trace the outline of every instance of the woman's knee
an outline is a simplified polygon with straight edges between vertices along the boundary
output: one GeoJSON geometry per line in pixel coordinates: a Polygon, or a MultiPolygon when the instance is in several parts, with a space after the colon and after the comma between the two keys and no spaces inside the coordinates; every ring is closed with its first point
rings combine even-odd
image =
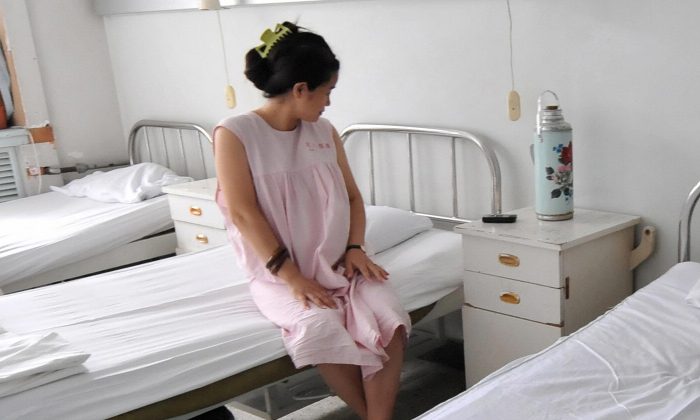
{"type": "Polygon", "coordinates": [[[347,330],[343,322],[342,317],[337,311],[332,309],[310,308],[305,314],[298,319],[297,323],[298,327],[310,332],[313,332],[316,337],[331,337],[347,334],[347,330]]]}

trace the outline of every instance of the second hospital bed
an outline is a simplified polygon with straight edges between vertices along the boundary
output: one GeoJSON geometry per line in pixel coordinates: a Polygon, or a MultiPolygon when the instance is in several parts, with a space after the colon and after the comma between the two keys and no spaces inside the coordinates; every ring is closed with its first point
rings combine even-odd
{"type": "MultiPolygon", "coordinates": [[[[85,197],[74,197],[53,191],[0,204],[0,292],[9,293],[169,255],[175,253],[175,239],[166,196],[161,196],[135,203],[101,202],[85,197]]],[[[130,164],[153,162],[171,169],[179,175],[200,179],[212,176],[211,139],[205,130],[195,124],[142,120],[134,125],[129,136],[129,148],[130,164]]]]}
{"type": "MultiPolygon", "coordinates": [[[[5,418],[72,418],[164,418],[198,412],[220,404],[246,392],[287,377],[296,371],[284,349],[279,330],[260,314],[249,295],[244,276],[237,267],[230,246],[221,247],[171,258],[95,276],[0,297],[0,327],[15,334],[44,334],[55,331],[68,341],[71,347],[91,354],[85,363],[86,372],[0,398],[0,410],[5,418]]],[[[461,236],[448,230],[430,229],[377,254],[374,259],[391,273],[391,281],[414,322],[443,315],[459,308],[461,303],[461,236]]],[[[344,139],[354,134],[367,137],[370,159],[369,201],[374,201],[382,187],[375,179],[379,160],[384,168],[391,162],[380,157],[379,139],[387,134],[407,136],[405,153],[408,157],[408,204],[415,211],[422,202],[415,192],[422,190],[415,174],[420,172],[414,142],[424,136],[448,138],[446,150],[454,152],[465,146],[460,141],[478,149],[489,180],[490,212],[500,212],[500,170],[494,154],[483,141],[466,132],[395,126],[359,125],[343,133],[344,139]]],[[[459,197],[451,197],[448,211],[437,217],[437,223],[459,222],[459,197]]],[[[452,194],[457,193],[459,164],[455,154],[448,158],[448,180],[442,185],[453,185],[452,194]]]]}

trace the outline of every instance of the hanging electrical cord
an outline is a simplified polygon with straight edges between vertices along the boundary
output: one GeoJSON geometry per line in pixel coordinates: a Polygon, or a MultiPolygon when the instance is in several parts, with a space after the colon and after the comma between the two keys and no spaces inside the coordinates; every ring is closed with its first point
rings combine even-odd
{"type": "Polygon", "coordinates": [[[520,118],[520,97],[518,93],[515,89],[515,80],[513,58],[513,24],[510,0],[506,0],[509,28],[509,58],[511,82],[511,90],[508,95],[508,111],[510,120],[515,121],[520,118]]]}
{"type": "Polygon", "coordinates": [[[226,82],[225,91],[226,103],[229,108],[235,108],[236,104],[236,99],[235,92],[230,82],[228,64],[223,32],[220,13],[219,9],[216,10],[217,17],[219,34],[223,57],[226,82]]]}
{"type": "Polygon", "coordinates": [[[236,98],[235,91],[230,82],[228,65],[222,24],[220,13],[221,5],[219,0],[199,0],[199,10],[215,10],[217,17],[218,29],[219,37],[223,55],[224,67],[226,83],[225,90],[225,95],[226,105],[230,108],[235,108],[236,104],[236,98]]]}
{"type": "Polygon", "coordinates": [[[511,90],[515,90],[515,79],[514,75],[513,54],[513,29],[512,14],[510,4],[510,0],[506,0],[507,9],[509,22],[509,55],[510,63],[511,85],[511,90]]]}

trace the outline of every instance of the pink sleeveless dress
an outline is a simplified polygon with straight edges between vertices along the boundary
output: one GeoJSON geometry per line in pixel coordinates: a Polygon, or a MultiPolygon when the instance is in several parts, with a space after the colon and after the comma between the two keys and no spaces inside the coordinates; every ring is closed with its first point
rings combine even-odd
{"type": "Polygon", "coordinates": [[[243,143],[252,175],[259,205],[280,242],[284,244],[303,275],[318,282],[333,293],[338,309],[322,309],[313,304],[307,310],[294,297],[284,281],[272,275],[230,220],[228,209],[222,194],[217,189],[216,200],[224,216],[228,237],[234,248],[239,265],[249,274],[251,294],[260,311],[281,329],[285,347],[297,368],[324,363],[351,364],[361,366],[363,377],[367,378],[380,370],[388,358],[384,350],[398,327],[405,326],[407,337],[410,331],[410,318],[402,306],[392,285],[385,281],[368,280],[358,274],[349,281],[342,274],[342,268],[333,271],[332,266],[343,256],[349,235],[350,207],[343,176],[338,164],[331,123],[322,118],[316,123],[303,122],[293,131],[276,131],[254,112],[222,120],[216,129],[223,127],[235,134],[243,143]]]}

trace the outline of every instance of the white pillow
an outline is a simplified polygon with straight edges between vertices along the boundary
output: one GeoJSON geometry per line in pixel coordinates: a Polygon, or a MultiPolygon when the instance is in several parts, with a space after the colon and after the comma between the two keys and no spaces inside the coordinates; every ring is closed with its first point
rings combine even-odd
{"type": "Polygon", "coordinates": [[[106,202],[134,203],[152,198],[162,194],[162,186],[192,181],[192,178],[179,176],[173,171],[163,166],[153,163],[141,163],[130,166],[105,172],[98,171],[79,179],[77,179],[62,187],[51,186],[52,190],[71,196],[80,197],[87,197],[97,201],[106,202]]]}
{"type": "Polygon", "coordinates": [[[383,206],[365,206],[366,220],[365,248],[368,255],[373,255],[392,247],[412,237],[433,227],[432,221],[428,217],[415,214],[409,211],[391,207],[383,206]]]}
{"type": "Polygon", "coordinates": [[[700,308],[700,280],[697,280],[695,284],[686,297],[686,302],[691,305],[700,308]]]}

